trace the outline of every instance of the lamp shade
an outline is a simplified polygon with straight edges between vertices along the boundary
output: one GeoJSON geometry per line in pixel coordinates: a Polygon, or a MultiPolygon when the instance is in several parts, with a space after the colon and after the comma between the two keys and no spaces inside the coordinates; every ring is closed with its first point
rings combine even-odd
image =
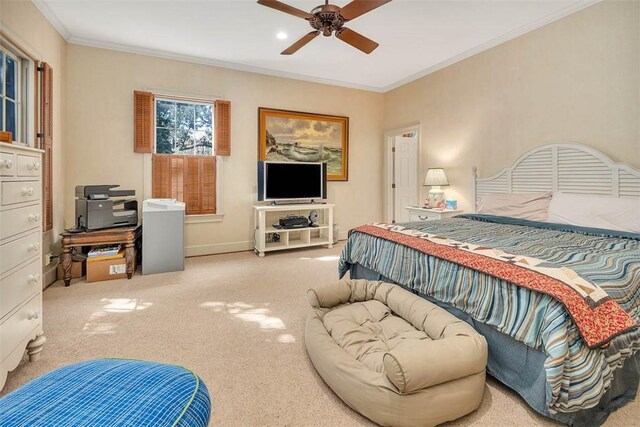
{"type": "Polygon", "coordinates": [[[429,168],[425,177],[424,186],[447,186],[449,185],[447,177],[444,169],[440,168],[429,168]]]}

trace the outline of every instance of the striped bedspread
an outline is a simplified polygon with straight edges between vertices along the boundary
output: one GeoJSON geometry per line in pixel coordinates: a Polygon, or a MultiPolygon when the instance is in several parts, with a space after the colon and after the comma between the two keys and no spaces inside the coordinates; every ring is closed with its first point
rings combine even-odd
{"type": "MultiPolygon", "coordinates": [[[[363,233],[353,232],[342,252],[339,267],[341,277],[347,272],[351,264],[359,264],[396,282],[460,309],[480,321],[546,354],[545,371],[552,395],[549,407],[550,412],[570,412],[595,406],[610,385],[614,372],[625,360],[640,349],[640,333],[638,329],[619,335],[602,348],[589,349],[564,306],[552,297],[441,259],[426,255],[409,247],[363,233]]],[[[511,254],[538,258],[557,265],[569,268],[588,281],[597,284],[635,320],[640,322],[640,235],[479,215],[464,215],[451,219],[438,221],[402,224],[410,228],[464,242],[495,248],[511,254]]]]}

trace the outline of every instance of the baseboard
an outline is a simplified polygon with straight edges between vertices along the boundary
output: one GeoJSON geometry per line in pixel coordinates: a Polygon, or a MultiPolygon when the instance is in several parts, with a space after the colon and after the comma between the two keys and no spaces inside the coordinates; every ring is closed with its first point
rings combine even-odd
{"type": "Polygon", "coordinates": [[[207,245],[185,246],[185,253],[186,257],[200,256],[224,253],[245,251],[252,250],[254,246],[252,241],[243,241],[239,242],[233,242],[217,244],[207,245]]]}
{"type": "Polygon", "coordinates": [[[43,290],[49,286],[54,283],[57,279],[57,270],[58,262],[52,262],[43,268],[43,278],[42,282],[43,290]]]}

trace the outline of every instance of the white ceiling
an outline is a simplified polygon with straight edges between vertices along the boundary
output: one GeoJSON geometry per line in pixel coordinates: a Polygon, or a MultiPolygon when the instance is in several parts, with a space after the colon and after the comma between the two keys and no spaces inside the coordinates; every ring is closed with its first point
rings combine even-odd
{"type": "MultiPolygon", "coordinates": [[[[318,37],[292,56],[283,56],[279,53],[311,29],[307,21],[257,4],[255,0],[211,0],[205,1],[183,0],[122,1],[106,0],[32,0],[68,42],[153,55],[244,70],[384,92],[574,12],[596,2],[598,0],[475,0],[465,1],[395,0],[350,22],[346,26],[378,42],[380,46],[369,56],[333,37],[318,37]],[[285,31],[289,37],[284,41],[274,37],[278,31],[285,31]]],[[[308,12],[323,0],[282,0],[288,4],[308,12]]],[[[343,6],[350,0],[333,0],[334,5],[343,6]]]]}

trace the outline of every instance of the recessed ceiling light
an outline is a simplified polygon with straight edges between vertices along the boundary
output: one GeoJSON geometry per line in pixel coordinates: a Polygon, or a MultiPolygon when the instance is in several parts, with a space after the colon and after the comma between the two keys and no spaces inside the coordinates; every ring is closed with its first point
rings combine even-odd
{"type": "Polygon", "coordinates": [[[287,38],[288,36],[285,32],[281,31],[277,33],[276,36],[278,39],[283,40],[287,38]]]}

